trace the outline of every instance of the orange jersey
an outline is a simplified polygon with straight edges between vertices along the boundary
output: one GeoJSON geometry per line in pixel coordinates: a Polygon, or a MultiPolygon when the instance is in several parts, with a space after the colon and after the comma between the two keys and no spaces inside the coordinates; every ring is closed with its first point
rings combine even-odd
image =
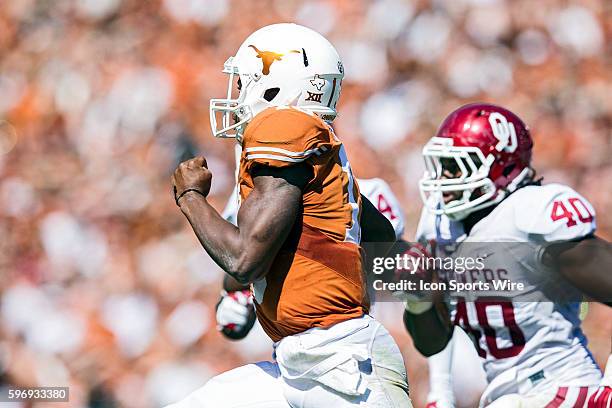
{"type": "Polygon", "coordinates": [[[325,327],[366,314],[369,308],[361,260],[359,215],[361,210],[360,192],[352,174],[342,143],[336,138],[331,128],[318,117],[294,108],[270,108],[257,115],[247,127],[243,137],[239,177],[240,198],[245,201],[253,188],[251,170],[256,164],[279,168],[305,163],[313,167],[313,176],[304,189],[302,197],[303,212],[277,256],[265,278],[253,284],[257,315],[262,327],[274,342],[286,336],[302,332],[313,327],[325,327]]]}

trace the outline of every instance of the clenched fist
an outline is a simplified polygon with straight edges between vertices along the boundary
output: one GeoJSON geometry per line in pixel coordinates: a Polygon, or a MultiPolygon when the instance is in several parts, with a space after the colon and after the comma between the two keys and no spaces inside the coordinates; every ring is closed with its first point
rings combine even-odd
{"type": "Polygon", "coordinates": [[[212,174],[207,167],[207,163],[204,157],[197,157],[183,162],[178,166],[173,175],[172,180],[175,200],[178,206],[181,197],[189,191],[195,191],[205,197],[209,194],[211,186],[212,174]]]}

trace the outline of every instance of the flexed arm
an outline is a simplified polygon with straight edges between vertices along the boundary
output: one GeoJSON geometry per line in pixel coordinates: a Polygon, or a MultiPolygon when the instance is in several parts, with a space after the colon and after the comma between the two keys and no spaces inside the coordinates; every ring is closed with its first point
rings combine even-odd
{"type": "Polygon", "coordinates": [[[298,216],[301,205],[302,189],[310,177],[309,168],[300,166],[280,169],[259,166],[253,175],[254,189],[242,204],[238,214],[238,226],[233,225],[224,219],[210,204],[207,199],[211,184],[212,176],[204,158],[200,157],[181,163],[173,175],[173,182],[177,203],[190,223],[201,244],[214,261],[227,273],[243,284],[262,278],[266,274],[278,251],[286,239],[298,216]]]}

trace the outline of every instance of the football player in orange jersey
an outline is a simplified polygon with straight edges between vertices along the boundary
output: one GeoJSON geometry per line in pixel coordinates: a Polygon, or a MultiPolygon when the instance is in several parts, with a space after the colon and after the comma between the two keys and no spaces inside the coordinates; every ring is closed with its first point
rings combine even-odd
{"type": "MultiPolygon", "coordinates": [[[[225,275],[223,283],[223,289],[216,307],[216,314],[217,328],[228,338],[234,340],[240,340],[246,337],[254,326],[256,319],[252,296],[249,285],[243,285],[239,283],[229,275],[225,275]]],[[[386,217],[393,227],[396,239],[401,241],[404,231],[404,216],[398,200],[388,184],[380,178],[357,179],[361,194],[376,207],[378,211],[386,217]]],[[[237,224],[237,215],[239,208],[238,198],[239,194],[236,187],[230,196],[222,213],[223,218],[235,225],[237,224]]],[[[237,166],[239,166],[241,151],[240,145],[238,143],[235,150],[237,166]]]]}
{"type": "Polygon", "coordinates": [[[231,276],[242,284],[251,283],[258,320],[274,343],[275,361],[246,365],[213,378],[172,408],[196,407],[217,408],[228,407],[311,408],[318,407],[411,407],[404,363],[398,347],[383,326],[368,315],[369,306],[362,264],[361,240],[393,243],[394,233],[391,224],[360,194],[343,146],[328,123],[335,117],[343,72],[342,64],[334,47],[315,31],[293,24],[277,24],[260,29],[247,38],[236,54],[225,63],[224,71],[230,75],[227,98],[211,100],[211,123],[215,136],[237,138],[242,145],[238,182],[241,202],[236,227],[225,220],[207,201],[212,176],[201,156],[180,164],[173,177],[175,199],[206,251],[231,276]],[[239,76],[240,95],[232,99],[233,78],[239,76]]]}

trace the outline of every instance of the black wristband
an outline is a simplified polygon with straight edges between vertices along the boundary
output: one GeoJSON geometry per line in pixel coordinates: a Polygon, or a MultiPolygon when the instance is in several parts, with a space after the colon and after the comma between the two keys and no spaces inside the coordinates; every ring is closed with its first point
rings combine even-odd
{"type": "Polygon", "coordinates": [[[177,197],[175,193],[175,201],[178,207],[179,206],[180,207],[179,201],[186,193],[191,192],[195,192],[199,194],[203,197],[206,198],[206,196],[204,193],[197,189],[193,188],[190,188],[185,190],[178,196],[177,197]]]}

